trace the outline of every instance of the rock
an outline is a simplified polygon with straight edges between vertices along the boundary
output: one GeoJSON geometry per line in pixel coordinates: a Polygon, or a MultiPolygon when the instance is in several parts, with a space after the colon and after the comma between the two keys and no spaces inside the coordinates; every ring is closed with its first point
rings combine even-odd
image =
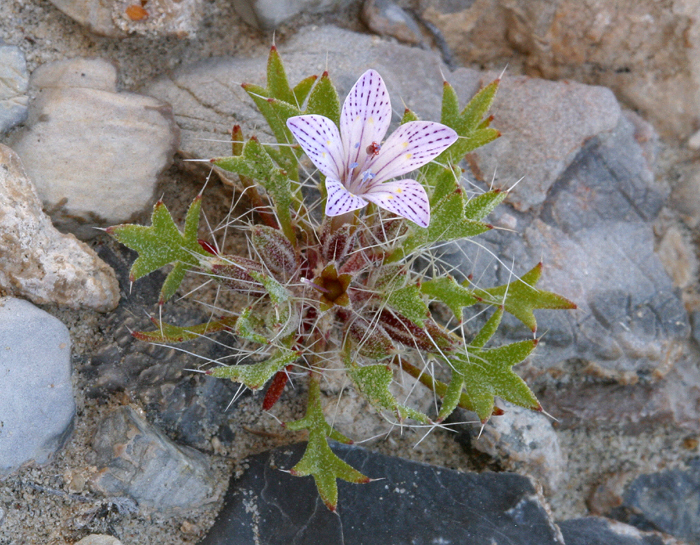
{"type": "Polygon", "coordinates": [[[650,474],[644,474],[637,477],[628,484],[623,495],[623,504],[612,510],[608,515],[643,530],[657,530],[684,539],[693,544],[700,543],[700,458],[689,461],[686,468],[672,469],[650,474]]]}
{"type": "Polygon", "coordinates": [[[119,300],[119,288],[113,270],[99,259],[91,249],[72,235],[61,234],[53,226],[48,216],[43,213],[39,199],[31,182],[25,173],[18,155],[6,146],[0,145],[0,288],[11,294],[25,297],[38,304],[54,303],[72,308],[90,308],[104,313],[115,308],[119,300]]]}
{"type": "Polygon", "coordinates": [[[364,0],[360,17],[370,30],[380,35],[393,37],[402,42],[414,45],[422,44],[423,40],[423,36],[415,20],[404,10],[394,2],[390,0],[364,0]]]}
{"type": "Polygon", "coordinates": [[[657,253],[666,271],[671,278],[675,287],[680,288],[685,288],[691,285],[695,280],[697,276],[697,260],[694,249],[677,227],[671,226],[666,232],[660,242],[657,253]]]}
{"type": "Polygon", "coordinates": [[[536,543],[540,545],[564,543],[529,479],[511,474],[485,474],[463,473],[376,454],[359,448],[334,444],[332,448],[341,458],[367,475],[378,480],[364,485],[339,482],[338,514],[330,512],[320,500],[313,479],[293,477],[279,469],[290,469],[302,455],[305,443],[267,452],[249,459],[247,469],[240,479],[232,478],[226,497],[226,503],[213,527],[200,545],[222,545],[249,544],[257,540],[272,545],[292,542],[325,543],[401,544],[418,543],[507,543],[514,545],[536,543]]]}
{"type": "Polygon", "coordinates": [[[597,517],[586,517],[557,523],[565,540],[566,545],[683,545],[677,540],[663,536],[655,532],[641,532],[636,528],[619,522],[597,517]]]}
{"type": "Polygon", "coordinates": [[[0,134],[4,133],[13,127],[25,121],[28,114],[28,98],[27,93],[29,76],[24,56],[18,46],[0,45],[0,134]]]}
{"type": "Polygon", "coordinates": [[[682,219],[688,227],[695,229],[700,223],[700,164],[694,163],[689,166],[685,171],[681,173],[680,178],[674,185],[669,203],[672,208],[679,213],[682,219]]]}
{"type": "Polygon", "coordinates": [[[60,321],[26,301],[5,297],[0,300],[0,415],[0,477],[7,475],[24,464],[32,461],[39,465],[47,463],[56,451],[62,447],[72,430],[75,411],[71,378],[71,343],[68,330],[60,321]]]}
{"type": "MultiPolygon", "coordinates": [[[[495,119],[493,124],[502,134],[498,140],[475,153],[476,169],[488,183],[494,182],[495,187],[507,189],[519,182],[509,197],[509,203],[518,210],[526,211],[543,203],[551,187],[590,138],[613,130],[620,121],[620,107],[610,89],[571,82],[552,82],[524,76],[505,76],[499,89],[493,112],[495,119]]],[[[499,77],[498,72],[481,75],[480,87],[499,77]]]]}
{"type": "MultiPolygon", "coordinates": [[[[226,445],[232,444],[237,413],[231,403],[239,386],[233,382],[186,371],[196,366],[195,353],[206,361],[225,360],[231,356],[229,336],[214,337],[218,342],[202,339],[179,345],[184,351],[173,347],[152,345],[135,339],[130,331],[152,331],[153,325],[143,311],[155,307],[165,275],[159,271],[140,279],[131,290],[127,272],[135,259],[135,253],[111,240],[100,248],[100,254],[117,272],[124,295],[117,310],[101,318],[100,327],[110,341],[96,348],[90,363],[90,385],[86,394],[91,397],[107,398],[117,391],[124,391],[144,408],[149,421],[178,442],[202,450],[211,451],[211,440],[215,439],[226,445]]],[[[164,322],[181,325],[190,325],[206,322],[209,317],[197,303],[185,300],[162,309],[164,322]]]]}
{"type": "Polygon", "coordinates": [[[116,68],[106,60],[77,58],[43,65],[32,74],[31,85],[37,95],[30,105],[30,113],[26,128],[12,135],[11,144],[22,160],[56,226],[61,230],[72,232],[81,238],[91,238],[99,232],[93,228],[128,222],[151,206],[159,174],[169,167],[178,144],[178,131],[169,106],[158,100],[137,94],[116,92],[116,68]]]}
{"type": "Polygon", "coordinates": [[[196,33],[203,13],[201,0],[151,0],[143,6],[139,1],[127,0],[50,0],[57,8],[95,34],[113,38],[122,38],[132,34],[155,36],[172,36],[183,39],[196,33]]]}
{"type": "Polygon", "coordinates": [[[75,545],[122,545],[122,542],[115,538],[111,536],[98,534],[92,534],[78,541],[75,545]]]}
{"type": "Polygon", "coordinates": [[[326,11],[337,10],[350,4],[350,0],[276,0],[272,2],[268,0],[233,0],[234,7],[240,16],[249,24],[257,28],[271,30],[276,28],[296,15],[303,12],[318,13],[326,11]]]}
{"type": "Polygon", "coordinates": [[[502,401],[505,415],[492,417],[479,436],[473,432],[471,444],[472,448],[496,459],[505,469],[533,477],[542,483],[547,493],[551,494],[558,489],[566,474],[566,458],[561,449],[556,433],[552,427],[552,421],[543,414],[534,412],[502,401]]]}
{"type": "Polygon", "coordinates": [[[97,454],[98,473],[92,480],[93,487],[98,491],[109,496],[127,495],[135,500],[140,506],[162,511],[198,509],[216,500],[217,487],[207,457],[192,448],[176,445],[157,429],[152,426],[130,407],[124,406],[110,413],[99,425],[92,445],[97,454]]]}
{"type": "Polygon", "coordinates": [[[651,120],[664,133],[686,138],[697,129],[700,113],[700,7],[696,3],[677,0],[670,7],[651,0],[644,0],[631,4],[625,1],[587,0],[481,0],[462,2],[447,0],[422,0],[422,17],[438,28],[456,57],[464,64],[522,64],[529,73],[553,80],[569,79],[609,87],[625,102],[651,120]]]}

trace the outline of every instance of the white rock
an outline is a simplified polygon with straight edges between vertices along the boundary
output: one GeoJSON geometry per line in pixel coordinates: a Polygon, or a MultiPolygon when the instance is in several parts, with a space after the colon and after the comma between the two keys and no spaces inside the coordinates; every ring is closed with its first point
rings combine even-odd
{"type": "Polygon", "coordinates": [[[350,0],[233,0],[234,7],[241,17],[248,23],[258,28],[265,29],[273,29],[289,19],[302,12],[308,12],[315,13],[337,9],[350,4],[350,0]]]}
{"type": "Polygon", "coordinates": [[[507,469],[526,474],[538,479],[549,494],[556,490],[565,476],[566,460],[551,422],[545,415],[504,402],[505,406],[505,415],[495,416],[486,424],[480,437],[472,439],[472,446],[476,449],[498,459],[507,469]]]}
{"type": "Polygon", "coordinates": [[[131,221],[133,217],[151,206],[159,174],[170,165],[179,141],[179,131],[174,121],[170,106],[156,99],[131,93],[117,93],[116,70],[109,62],[99,59],[71,59],[41,66],[32,76],[31,85],[37,95],[31,104],[27,127],[12,136],[11,144],[22,160],[56,226],[63,231],[69,231],[84,239],[97,235],[94,226],[107,226],[131,221]]]}
{"type": "Polygon", "coordinates": [[[75,545],[122,545],[122,542],[112,536],[100,534],[93,534],[86,537],[75,543],[75,545]]]}
{"type": "Polygon", "coordinates": [[[16,46],[0,45],[0,134],[5,132],[16,125],[26,120],[28,111],[28,98],[26,94],[28,86],[28,75],[25,58],[20,49],[16,46]]]}
{"type": "Polygon", "coordinates": [[[70,348],[71,344],[68,330],[60,321],[26,301],[8,297],[0,298],[0,406],[0,476],[10,473],[31,460],[39,465],[48,462],[52,456],[64,443],[71,431],[75,408],[71,378],[70,348]]]}
{"type": "Polygon", "coordinates": [[[159,36],[174,36],[180,38],[185,38],[196,32],[203,14],[202,0],[150,0],[143,9],[140,2],[132,0],[50,0],[53,4],[67,15],[96,34],[116,38],[122,38],[132,34],[145,34],[159,36]]]}
{"type": "Polygon", "coordinates": [[[0,145],[0,288],[6,292],[27,298],[38,304],[55,303],[73,308],[89,308],[102,312],[114,309],[119,302],[119,286],[113,270],[98,258],[94,251],[71,235],[62,234],[55,229],[49,217],[43,213],[39,199],[31,182],[25,173],[18,155],[6,146],[0,145]]]}

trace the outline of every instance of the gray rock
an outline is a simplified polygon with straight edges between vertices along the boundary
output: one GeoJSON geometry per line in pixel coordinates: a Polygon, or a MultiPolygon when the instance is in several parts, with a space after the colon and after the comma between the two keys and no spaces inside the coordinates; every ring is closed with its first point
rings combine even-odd
{"type": "Polygon", "coordinates": [[[423,43],[423,37],[419,27],[412,16],[391,0],[364,0],[360,17],[370,30],[380,35],[393,37],[403,42],[414,45],[423,43]]]}
{"type": "Polygon", "coordinates": [[[642,532],[631,526],[614,521],[599,517],[586,517],[557,523],[567,545],[683,545],[676,540],[667,536],[663,536],[655,532],[642,532]]]}
{"type": "Polygon", "coordinates": [[[303,12],[316,13],[338,9],[350,4],[350,0],[233,0],[234,7],[240,16],[249,24],[257,28],[270,30],[275,28],[297,15],[303,12]]]}
{"type": "Polygon", "coordinates": [[[194,34],[197,30],[203,14],[202,0],[150,0],[143,8],[140,3],[129,0],[50,0],[57,8],[95,34],[115,38],[122,38],[132,34],[159,36],[173,36],[179,38],[185,38],[194,34]]]}
{"type": "Polygon", "coordinates": [[[106,60],[77,58],[43,65],[32,74],[31,85],[37,95],[31,104],[27,127],[12,135],[11,144],[22,160],[56,226],[61,230],[72,232],[81,238],[91,238],[99,232],[93,228],[127,222],[151,206],[159,174],[170,165],[178,144],[178,131],[169,106],[155,99],[131,93],[117,93],[115,67],[106,60]]]}
{"type": "Polygon", "coordinates": [[[543,485],[547,494],[555,492],[566,476],[566,458],[560,447],[557,435],[553,428],[551,419],[543,414],[503,402],[505,413],[501,416],[493,416],[480,434],[472,434],[471,447],[496,459],[505,469],[534,477],[543,485]]]}
{"type": "Polygon", "coordinates": [[[203,454],[191,448],[178,446],[156,428],[152,426],[132,408],[125,406],[110,413],[99,425],[92,445],[97,454],[98,473],[92,480],[93,488],[108,496],[128,495],[141,506],[161,511],[185,510],[201,508],[217,499],[217,487],[207,459],[203,454]]]}
{"type": "Polygon", "coordinates": [[[290,469],[301,457],[305,443],[284,447],[250,458],[246,472],[239,478],[233,477],[229,485],[225,505],[213,527],[200,545],[246,545],[257,541],[272,545],[288,543],[359,543],[370,545],[391,543],[395,545],[442,543],[493,543],[515,545],[563,545],[564,541],[541,501],[531,481],[525,477],[503,473],[463,473],[373,453],[356,447],[333,444],[332,449],[345,461],[376,481],[361,485],[338,482],[339,494],[338,513],[332,513],[322,504],[312,479],[293,477],[279,469],[290,469]]]}
{"type": "MultiPolygon", "coordinates": [[[[501,137],[490,145],[475,152],[475,164],[485,181],[503,189],[508,189],[522,179],[511,193],[508,202],[520,211],[526,211],[543,203],[550,188],[578,154],[586,141],[593,137],[613,130],[620,121],[620,107],[613,93],[607,88],[590,86],[572,82],[562,83],[527,77],[505,75],[492,112],[495,117],[493,124],[501,133],[501,137]]],[[[499,73],[490,72],[480,76],[480,87],[499,77],[499,73]]]]}
{"type": "Polygon", "coordinates": [[[33,185],[25,173],[18,155],[6,146],[0,145],[0,287],[7,293],[25,297],[38,304],[53,303],[74,308],[89,308],[102,312],[114,309],[119,302],[119,287],[113,270],[98,258],[94,251],[71,235],[60,234],[52,224],[50,218],[43,213],[40,202],[33,185]]]}
{"type": "Polygon", "coordinates": [[[108,535],[93,534],[86,537],[75,543],[75,545],[122,545],[122,542],[116,538],[108,535]]]}
{"type": "Polygon", "coordinates": [[[622,505],[612,510],[610,516],[644,530],[657,530],[686,540],[692,544],[700,544],[700,458],[689,461],[686,469],[673,469],[650,474],[640,475],[630,482],[624,491],[622,505]]]}
{"type": "Polygon", "coordinates": [[[72,431],[75,406],[72,389],[70,356],[71,344],[68,330],[60,321],[26,301],[5,297],[0,300],[0,408],[0,477],[7,475],[26,463],[45,464],[65,442],[72,431]]]}
{"type": "Polygon", "coordinates": [[[28,98],[27,93],[29,76],[24,56],[18,47],[0,44],[0,134],[25,121],[28,114],[28,98]]]}

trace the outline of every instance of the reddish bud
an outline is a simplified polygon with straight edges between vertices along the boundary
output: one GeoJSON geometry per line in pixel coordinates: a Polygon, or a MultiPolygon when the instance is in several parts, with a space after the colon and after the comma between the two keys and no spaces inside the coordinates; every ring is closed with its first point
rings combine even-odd
{"type": "Polygon", "coordinates": [[[201,239],[196,240],[200,246],[207,252],[213,255],[218,255],[218,253],[214,247],[209,243],[208,242],[201,239]]]}
{"type": "Polygon", "coordinates": [[[262,273],[263,269],[260,264],[252,260],[236,256],[221,256],[220,258],[208,260],[211,271],[214,276],[227,287],[235,291],[245,293],[263,294],[266,293],[265,288],[248,273],[255,272],[262,273]]]}
{"type": "Polygon", "coordinates": [[[299,268],[299,264],[297,260],[297,256],[291,244],[281,231],[267,226],[255,226],[252,230],[251,241],[261,259],[274,276],[287,279],[293,277],[297,272],[299,268]]]}
{"type": "Polygon", "coordinates": [[[276,373],[268,388],[263,401],[262,409],[266,411],[270,410],[280,398],[283,392],[285,386],[289,379],[288,371],[292,370],[292,365],[288,365],[285,369],[276,373]]]}
{"type": "Polygon", "coordinates": [[[379,323],[393,340],[401,343],[408,347],[435,353],[441,351],[450,351],[454,349],[456,344],[456,339],[431,320],[425,320],[423,329],[419,327],[406,318],[398,314],[385,309],[380,312],[379,323]]]}
{"type": "Polygon", "coordinates": [[[377,324],[371,324],[363,318],[358,317],[346,328],[346,335],[357,349],[359,354],[365,357],[375,360],[379,360],[396,353],[396,348],[392,340],[383,327],[377,324]]]}

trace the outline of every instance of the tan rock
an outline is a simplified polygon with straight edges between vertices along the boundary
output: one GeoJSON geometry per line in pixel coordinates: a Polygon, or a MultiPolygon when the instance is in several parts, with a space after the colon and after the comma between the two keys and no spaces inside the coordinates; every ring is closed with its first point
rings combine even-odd
{"type": "Polygon", "coordinates": [[[97,256],[93,250],[70,234],[63,234],[57,231],[42,210],[39,198],[16,153],[4,145],[0,145],[0,290],[13,295],[26,298],[37,304],[54,303],[72,308],[88,308],[103,312],[113,310],[119,302],[119,287],[114,271],[97,256]]]}
{"type": "Polygon", "coordinates": [[[643,113],[663,133],[686,138],[696,130],[700,119],[700,4],[691,0],[675,0],[664,3],[648,0],[477,0],[472,3],[457,3],[446,0],[423,1],[423,17],[439,28],[456,56],[464,63],[522,63],[527,73],[551,79],[570,79],[610,87],[623,100],[643,113]]]}
{"type": "Polygon", "coordinates": [[[120,38],[134,33],[161,36],[175,36],[183,39],[197,31],[202,14],[201,0],[151,0],[144,6],[137,0],[51,0],[53,4],[67,15],[97,35],[120,38]]]}
{"type": "Polygon", "coordinates": [[[106,60],[79,58],[43,65],[32,75],[31,86],[37,96],[31,103],[27,127],[14,134],[10,144],[20,157],[54,223],[60,230],[72,232],[84,240],[96,235],[95,226],[104,227],[129,221],[151,206],[159,174],[170,165],[179,141],[179,130],[173,118],[170,106],[158,100],[138,94],[117,92],[117,75],[115,67],[106,60]]]}

